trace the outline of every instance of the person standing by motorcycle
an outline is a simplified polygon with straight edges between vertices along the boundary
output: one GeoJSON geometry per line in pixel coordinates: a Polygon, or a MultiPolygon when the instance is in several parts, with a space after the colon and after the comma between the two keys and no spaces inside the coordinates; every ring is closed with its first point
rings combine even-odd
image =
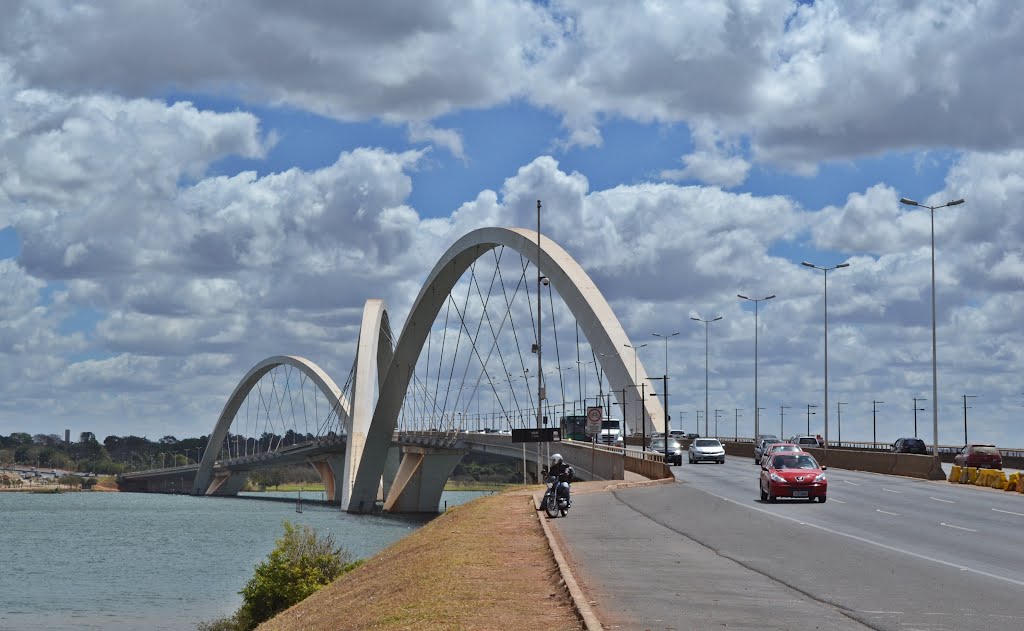
{"type": "Polygon", "coordinates": [[[565,497],[569,506],[571,507],[570,490],[570,484],[574,478],[574,472],[571,466],[565,462],[560,454],[556,453],[551,455],[550,460],[550,467],[544,467],[542,472],[546,480],[554,478],[556,493],[565,497]]]}

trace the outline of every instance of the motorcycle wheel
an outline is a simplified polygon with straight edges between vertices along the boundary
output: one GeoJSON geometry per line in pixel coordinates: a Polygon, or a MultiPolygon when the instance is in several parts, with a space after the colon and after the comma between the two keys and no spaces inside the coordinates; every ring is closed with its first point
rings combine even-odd
{"type": "Polygon", "coordinates": [[[563,517],[567,515],[568,511],[567,507],[566,509],[560,509],[560,513],[563,517]]]}
{"type": "Polygon", "coordinates": [[[559,516],[559,510],[557,504],[557,500],[552,492],[546,496],[544,504],[545,510],[549,518],[555,518],[559,516]]]}

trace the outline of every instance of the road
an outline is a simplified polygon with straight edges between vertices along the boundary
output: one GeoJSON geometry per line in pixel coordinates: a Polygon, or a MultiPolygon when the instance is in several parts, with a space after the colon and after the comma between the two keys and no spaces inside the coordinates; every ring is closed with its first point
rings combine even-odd
{"type": "Polygon", "coordinates": [[[554,520],[599,616],[613,627],[651,629],[728,628],[985,630],[1017,628],[1024,595],[1024,546],[1019,545],[1024,519],[1024,495],[915,479],[829,469],[829,501],[825,504],[783,500],[774,505],[758,500],[757,469],[750,459],[729,457],[724,465],[710,464],[673,466],[678,483],[577,496],[568,519],[554,520]]]}

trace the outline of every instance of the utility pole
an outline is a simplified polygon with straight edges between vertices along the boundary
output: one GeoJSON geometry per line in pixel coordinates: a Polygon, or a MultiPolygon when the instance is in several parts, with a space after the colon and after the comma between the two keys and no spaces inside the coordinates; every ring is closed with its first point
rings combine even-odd
{"type": "MultiPolygon", "coordinates": [[[[670,420],[668,410],[668,382],[669,378],[667,374],[659,378],[657,377],[648,377],[652,380],[661,380],[663,384],[663,407],[666,416],[665,421],[665,430],[664,434],[665,450],[665,462],[669,462],[669,428],[670,420]]],[[[657,398],[657,393],[653,392],[649,395],[657,398]]]]}
{"type": "Polygon", "coordinates": [[[715,414],[715,435],[716,439],[719,437],[718,424],[719,417],[720,413],[724,410],[716,409],[714,410],[715,414]]]}
{"type": "Polygon", "coordinates": [[[969,407],[967,404],[967,398],[977,398],[977,395],[962,395],[963,399],[964,421],[964,439],[965,447],[968,443],[967,420],[967,410],[969,407]]]}
{"type": "Polygon", "coordinates": [[[848,404],[844,402],[837,402],[837,408],[838,434],[838,439],[840,449],[842,444],[841,435],[841,406],[848,404]]]}
{"type": "MultiPolygon", "coordinates": [[[[701,412],[700,410],[696,410],[696,426],[697,434],[700,435],[700,430],[701,412]]],[[[706,426],[707,426],[705,421],[705,436],[706,434],[706,426]]]]}
{"type": "Polygon", "coordinates": [[[884,403],[884,401],[873,401],[873,448],[877,447],[877,437],[876,433],[877,419],[877,404],[884,403]]]}
{"type": "Polygon", "coordinates": [[[807,434],[805,435],[810,435],[810,416],[813,414],[817,414],[814,412],[810,409],[818,407],[815,405],[807,404],[807,434]]]}
{"type": "Polygon", "coordinates": [[[790,408],[791,406],[780,405],[780,434],[779,438],[784,440],[784,410],[790,408]]]}
{"type": "Polygon", "coordinates": [[[740,408],[735,408],[734,431],[734,442],[738,442],[738,420],[739,414],[742,409],[740,408]]]}

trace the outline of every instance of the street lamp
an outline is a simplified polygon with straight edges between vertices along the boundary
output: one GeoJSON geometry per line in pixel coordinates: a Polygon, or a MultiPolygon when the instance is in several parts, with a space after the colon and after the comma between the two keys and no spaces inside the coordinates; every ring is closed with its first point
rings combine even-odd
{"type": "Polygon", "coordinates": [[[812,408],[817,408],[817,405],[807,404],[807,435],[810,435],[810,417],[812,414],[816,414],[816,412],[812,411],[812,408]]]}
{"type": "MultiPolygon", "coordinates": [[[[637,351],[649,345],[646,343],[638,346],[633,346],[629,344],[624,344],[624,347],[629,348],[633,351],[634,359],[634,371],[632,375],[633,387],[637,388],[638,360],[637,351]]],[[[642,426],[642,448],[646,451],[646,445],[645,426],[642,426]]],[[[625,416],[626,406],[624,400],[623,405],[623,437],[625,437],[625,425],[626,421],[625,416]]],[[[644,421],[643,416],[643,392],[639,400],[641,406],[640,415],[642,422],[644,421]]],[[[640,384],[641,388],[644,389],[645,384],[640,384]]],[[[636,428],[634,426],[634,433],[636,428]]]]}
{"type": "Polygon", "coordinates": [[[848,267],[849,263],[844,263],[829,267],[820,267],[804,260],[801,264],[804,266],[823,271],[824,283],[824,404],[825,416],[824,423],[825,427],[824,440],[824,449],[828,449],[828,430],[829,426],[828,419],[828,345],[827,313],[827,272],[837,269],[848,267]]]}
{"type": "Polygon", "coordinates": [[[705,426],[705,436],[708,436],[708,413],[709,409],[708,402],[708,329],[709,323],[721,320],[723,316],[718,316],[710,320],[706,320],[699,317],[695,317],[691,316],[691,320],[704,323],[705,325],[705,408],[704,412],[705,426]]]}
{"type": "Polygon", "coordinates": [[[900,203],[910,206],[915,206],[929,209],[931,218],[931,290],[932,340],[933,411],[933,461],[932,474],[937,476],[942,471],[939,460],[938,443],[937,379],[936,336],[936,303],[935,280],[935,248],[934,225],[934,211],[939,208],[959,205],[965,202],[963,198],[950,201],[943,205],[931,206],[921,204],[914,200],[905,197],[900,199],[900,203]]]}
{"type": "Polygon", "coordinates": [[[913,399],[914,403],[913,407],[914,409],[914,437],[917,438],[918,437],[917,414],[918,411],[925,411],[925,408],[918,408],[918,401],[927,401],[927,399],[914,397],[913,399]]]}
{"type": "Polygon", "coordinates": [[[776,295],[771,295],[761,298],[750,298],[744,295],[737,294],[738,298],[755,303],[755,350],[754,393],[754,406],[755,410],[754,429],[754,439],[756,444],[759,431],[759,417],[758,396],[758,308],[759,302],[774,299],[776,295]]]}

